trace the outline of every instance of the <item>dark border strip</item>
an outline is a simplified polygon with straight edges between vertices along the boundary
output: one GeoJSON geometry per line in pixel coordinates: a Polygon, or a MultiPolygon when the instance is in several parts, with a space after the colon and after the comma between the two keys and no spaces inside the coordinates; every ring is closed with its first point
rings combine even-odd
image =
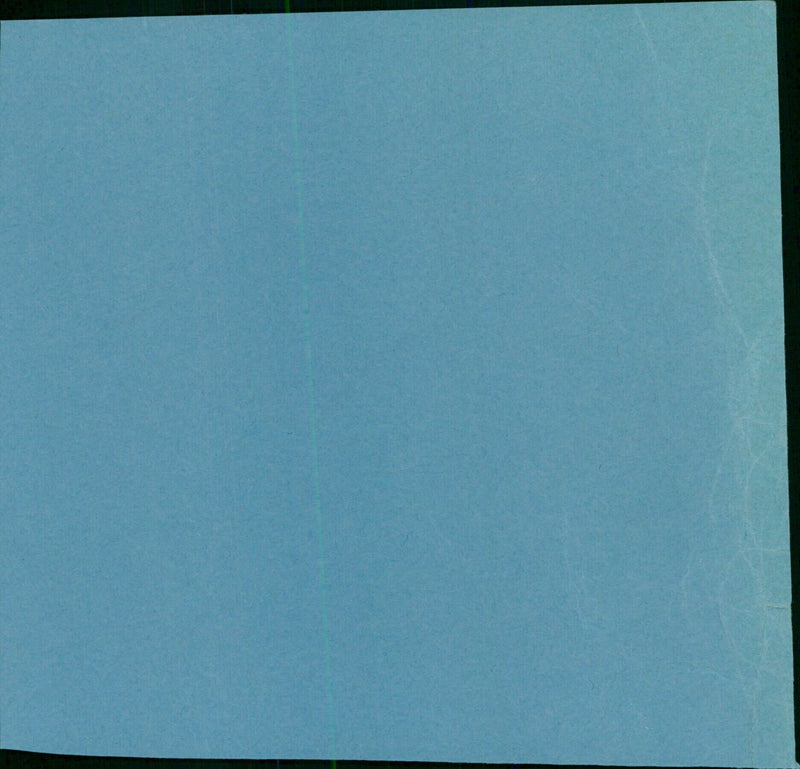
{"type": "Polygon", "coordinates": [[[800,131],[800,72],[798,42],[800,38],[800,2],[785,0],[777,4],[777,41],[780,123],[782,217],[786,373],[791,565],[792,579],[792,608],[795,738],[795,760],[800,763],[800,720],[797,715],[800,702],[800,619],[794,605],[800,596],[800,313],[800,231],[798,227],[798,212],[800,201],[800,156],[798,138],[800,131]]]}
{"type": "MultiPolygon", "coordinates": [[[[605,0],[601,2],[587,2],[583,0],[0,0],[0,19],[6,20],[172,16],[284,13],[288,11],[294,13],[349,11],[408,10],[495,7],[519,7],[635,4],[635,0],[605,0]]],[[[707,2],[723,2],[727,0],[701,0],[707,2]]]]}
{"type": "MultiPolygon", "coordinates": [[[[245,769],[480,769],[484,767],[488,769],[556,769],[567,765],[541,764],[494,764],[426,762],[353,761],[275,760],[157,759],[73,756],[8,750],[0,750],[0,769],[117,769],[131,769],[141,766],[150,769],[245,769]]],[[[661,769],[719,769],[699,766],[695,767],[661,767],[661,769]]],[[[601,765],[571,765],[578,769],[601,769],[601,765]]]]}

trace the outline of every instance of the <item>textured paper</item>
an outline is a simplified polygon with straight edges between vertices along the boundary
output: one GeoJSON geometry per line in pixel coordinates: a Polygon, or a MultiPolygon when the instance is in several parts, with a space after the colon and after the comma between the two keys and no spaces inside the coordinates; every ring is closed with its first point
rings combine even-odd
{"type": "Polygon", "coordinates": [[[101,755],[766,766],[794,766],[777,91],[774,4],[728,3],[3,23],[0,68],[0,308],[2,327],[0,394],[0,713],[3,748],[101,755]]]}

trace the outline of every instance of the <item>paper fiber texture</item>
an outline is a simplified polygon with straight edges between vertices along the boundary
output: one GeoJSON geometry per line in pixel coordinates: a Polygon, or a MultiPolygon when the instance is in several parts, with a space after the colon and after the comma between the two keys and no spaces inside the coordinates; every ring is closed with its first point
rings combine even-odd
{"type": "Polygon", "coordinates": [[[370,759],[435,761],[793,766],[790,598],[775,20],[772,3],[693,4],[3,23],[0,68],[0,310],[2,321],[0,396],[0,710],[2,747],[51,752],[173,757],[370,759]]]}

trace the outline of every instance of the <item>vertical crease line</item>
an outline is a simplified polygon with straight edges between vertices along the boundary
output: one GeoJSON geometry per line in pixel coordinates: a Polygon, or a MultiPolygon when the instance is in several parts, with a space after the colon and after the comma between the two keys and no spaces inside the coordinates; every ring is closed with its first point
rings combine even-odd
{"type": "Polygon", "coordinates": [[[331,763],[335,768],[336,750],[336,741],[331,669],[330,640],[327,599],[326,568],[323,528],[323,518],[321,498],[317,428],[317,414],[311,333],[310,296],[304,232],[304,217],[298,131],[298,120],[293,41],[293,20],[290,15],[287,20],[289,53],[290,85],[292,104],[292,119],[294,150],[295,184],[302,290],[302,307],[304,327],[306,378],[309,402],[313,484],[313,502],[317,531],[317,547],[324,660],[328,711],[330,756],[331,763]]]}

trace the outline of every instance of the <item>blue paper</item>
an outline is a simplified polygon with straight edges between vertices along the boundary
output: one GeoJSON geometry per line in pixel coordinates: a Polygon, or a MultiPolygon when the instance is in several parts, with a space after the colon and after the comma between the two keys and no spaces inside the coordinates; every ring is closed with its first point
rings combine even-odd
{"type": "Polygon", "coordinates": [[[2,337],[0,389],[0,747],[64,753],[182,757],[793,766],[792,667],[775,11],[769,2],[3,23],[0,68],[0,310],[2,337]]]}

